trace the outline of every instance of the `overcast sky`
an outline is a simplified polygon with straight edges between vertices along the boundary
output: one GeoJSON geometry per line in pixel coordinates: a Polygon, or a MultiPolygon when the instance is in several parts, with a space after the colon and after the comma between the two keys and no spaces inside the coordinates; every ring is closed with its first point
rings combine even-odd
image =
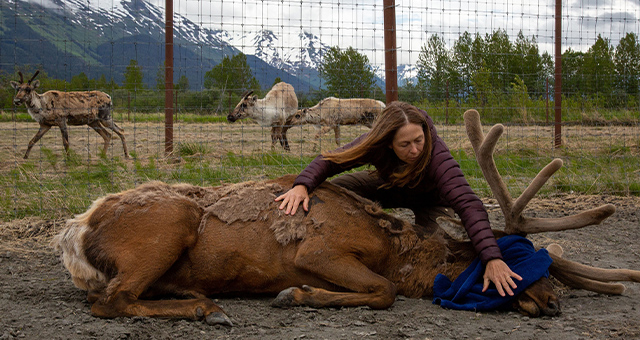
{"type": "MultiPolygon", "coordinates": [[[[352,47],[369,56],[370,62],[375,65],[384,65],[383,0],[234,0],[174,0],[174,10],[195,22],[211,28],[220,28],[233,32],[243,32],[268,29],[283,37],[282,43],[295,47],[299,32],[310,32],[320,37],[323,42],[331,46],[352,47]]],[[[399,63],[415,64],[421,47],[429,36],[436,33],[444,37],[450,48],[463,31],[483,34],[500,29],[506,30],[513,43],[520,29],[529,38],[535,36],[542,51],[547,51],[553,55],[555,0],[404,0],[396,0],[397,42],[399,63]]],[[[562,31],[563,51],[570,47],[575,50],[585,51],[592,45],[599,33],[615,45],[628,32],[640,33],[640,0],[562,0],[562,31]]],[[[164,8],[164,0],[150,0],[158,3],[164,8]]]]}

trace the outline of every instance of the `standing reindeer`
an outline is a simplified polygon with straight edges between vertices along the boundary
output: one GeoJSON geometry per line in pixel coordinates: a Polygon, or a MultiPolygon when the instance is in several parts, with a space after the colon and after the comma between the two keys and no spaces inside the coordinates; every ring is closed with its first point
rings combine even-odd
{"type": "Polygon", "coordinates": [[[17,91],[12,103],[17,106],[25,104],[31,117],[40,124],[40,129],[30,141],[23,159],[27,159],[32,148],[52,126],[58,126],[61,131],[65,151],[68,155],[69,139],[67,125],[88,125],[104,138],[104,154],[107,151],[112,135],[103,128],[106,127],[114,131],[121,139],[123,146],[125,158],[129,158],[125,137],[121,128],[116,125],[111,116],[112,103],[110,95],[100,91],[89,91],[65,92],[53,90],[40,94],[35,91],[40,85],[39,80],[34,80],[40,71],[36,71],[29,81],[24,83],[22,72],[18,72],[21,82],[10,81],[11,86],[17,91]]]}
{"type": "MultiPolygon", "coordinates": [[[[232,325],[224,311],[206,296],[228,293],[278,294],[272,305],[280,307],[303,305],[315,307],[367,306],[378,309],[391,307],[397,294],[412,298],[434,295],[434,278],[440,273],[455,279],[476,257],[471,243],[453,238],[437,225],[419,226],[387,214],[376,204],[327,181],[313,191],[310,211],[292,216],[282,214],[274,198],[292,185],[295,176],[290,175],[265,182],[250,182],[207,188],[184,184],[169,185],[161,182],[153,182],[96,200],[86,212],[67,221],[67,227],[54,238],[55,247],[62,251],[62,260],[76,286],[87,291],[92,314],[99,317],[141,316],[202,319],[211,324],[232,325]],[[168,295],[193,297],[189,299],[152,299],[168,295]]],[[[495,126],[484,138],[476,111],[468,111],[464,119],[480,165],[505,214],[507,224],[504,232],[495,230],[496,236],[577,228],[600,223],[616,210],[610,204],[572,216],[556,219],[527,219],[520,214],[528,202],[560,164],[555,160],[541,172],[515,203],[511,199],[493,162],[492,151],[502,131],[502,125],[495,126]]],[[[550,268],[551,273],[570,286],[619,295],[623,286],[605,281],[640,281],[640,272],[622,269],[598,269],[562,259],[560,247],[552,244],[548,249],[554,261],[550,268]]],[[[548,279],[543,277],[524,289],[514,302],[515,308],[526,316],[557,315],[560,311],[559,302],[548,279]]]]}
{"type": "Polygon", "coordinates": [[[271,126],[272,150],[278,140],[285,150],[290,150],[286,134],[289,127],[285,125],[287,118],[295,114],[298,107],[298,100],[292,85],[284,82],[279,82],[273,86],[263,99],[259,99],[253,94],[253,90],[244,93],[241,99],[232,112],[228,114],[227,120],[232,123],[239,119],[252,118],[256,120],[260,126],[266,127],[271,126]]]}

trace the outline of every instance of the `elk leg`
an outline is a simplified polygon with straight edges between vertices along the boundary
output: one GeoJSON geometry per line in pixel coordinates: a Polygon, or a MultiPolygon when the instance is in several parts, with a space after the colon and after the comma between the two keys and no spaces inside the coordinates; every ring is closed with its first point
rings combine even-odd
{"type": "Polygon", "coordinates": [[[23,158],[28,159],[29,154],[34,144],[38,142],[44,134],[50,130],[51,126],[42,124],[40,124],[40,126],[39,130],[36,134],[30,141],[27,148],[26,152],[23,158]]]}
{"type": "Polygon", "coordinates": [[[305,285],[301,288],[293,287],[283,290],[271,304],[276,307],[303,305],[314,307],[349,307],[366,305],[374,309],[383,309],[388,308],[395,302],[396,288],[392,282],[372,271],[356,258],[350,257],[333,258],[328,256],[323,260],[318,259],[318,254],[307,258],[296,256],[296,265],[335,285],[351,290],[353,292],[334,292],[319,288],[310,287],[305,285]]]}
{"type": "Polygon", "coordinates": [[[153,291],[166,294],[176,293],[174,288],[184,279],[178,273],[180,266],[178,261],[187,249],[194,246],[198,238],[198,229],[202,212],[195,202],[179,198],[160,198],[153,202],[146,203],[143,210],[139,206],[129,209],[123,209],[121,205],[114,205],[95,212],[98,216],[106,216],[100,220],[96,219],[97,226],[92,226],[85,238],[87,257],[107,266],[111,265],[114,273],[104,292],[93,304],[91,310],[94,316],[109,318],[124,316],[136,316],[205,319],[207,323],[232,325],[222,310],[211,299],[199,298],[184,300],[140,300],[140,296],[153,291]],[[109,216],[114,216],[110,221],[109,216]]]}
{"type": "Polygon", "coordinates": [[[101,124],[106,127],[109,128],[116,133],[121,140],[123,147],[124,153],[124,157],[128,159],[130,157],[128,151],[124,134],[124,131],[120,127],[115,124],[112,119],[103,119],[102,121],[101,119],[101,124]]]}
{"type": "Polygon", "coordinates": [[[111,139],[112,135],[103,128],[99,121],[94,121],[87,124],[92,128],[103,138],[104,142],[103,153],[106,155],[111,139]]]}

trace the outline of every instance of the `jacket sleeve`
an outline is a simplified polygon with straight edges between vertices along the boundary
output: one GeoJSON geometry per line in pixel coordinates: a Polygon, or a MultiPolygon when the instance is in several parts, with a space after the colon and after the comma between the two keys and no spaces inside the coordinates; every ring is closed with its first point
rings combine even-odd
{"type": "Polygon", "coordinates": [[[438,137],[433,126],[430,128],[434,144],[432,158],[427,170],[428,178],[434,181],[441,198],[446,203],[459,215],[477,253],[484,264],[493,259],[503,259],[490,225],[488,214],[482,202],[473,191],[463,175],[462,171],[442,139],[438,137]]]}
{"type": "MultiPolygon", "coordinates": [[[[306,186],[308,193],[310,193],[328,178],[356,167],[353,165],[341,165],[324,159],[323,155],[318,155],[295,179],[293,186],[300,185],[300,184],[306,186]]],[[[340,151],[348,149],[360,143],[367,134],[367,132],[349,143],[333,151],[340,151]]]]}

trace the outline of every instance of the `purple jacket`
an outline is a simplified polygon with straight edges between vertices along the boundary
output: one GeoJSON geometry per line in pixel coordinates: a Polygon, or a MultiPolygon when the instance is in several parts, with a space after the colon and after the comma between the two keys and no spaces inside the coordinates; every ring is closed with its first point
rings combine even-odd
{"type": "MultiPolygon", "coordinates": [[[[481,200],[477,197],[464,177],[459,165],[454,159],[444,142],[437,134],[432,120],[425,112],[420,111],[425,115],[432,139],[432,157],[421,182],[414,188],[420,192],[436,192],[440,198],[439,204],[451,207],[460,217],[476,251],[484,264],[493,259],[503,259],[490,225],[487,212],[481,200]]],[[[328,178],[355,167],[355,165],[348,166],[334,163],[326,160],[320,155],[305,168],[295,180],[294,185],[304,184],[310,193],[318,186],[328,178]]],[[[346,149],[358,144],[366,135],[366,133],[345,145],[337,150],[346,149]]]]}

